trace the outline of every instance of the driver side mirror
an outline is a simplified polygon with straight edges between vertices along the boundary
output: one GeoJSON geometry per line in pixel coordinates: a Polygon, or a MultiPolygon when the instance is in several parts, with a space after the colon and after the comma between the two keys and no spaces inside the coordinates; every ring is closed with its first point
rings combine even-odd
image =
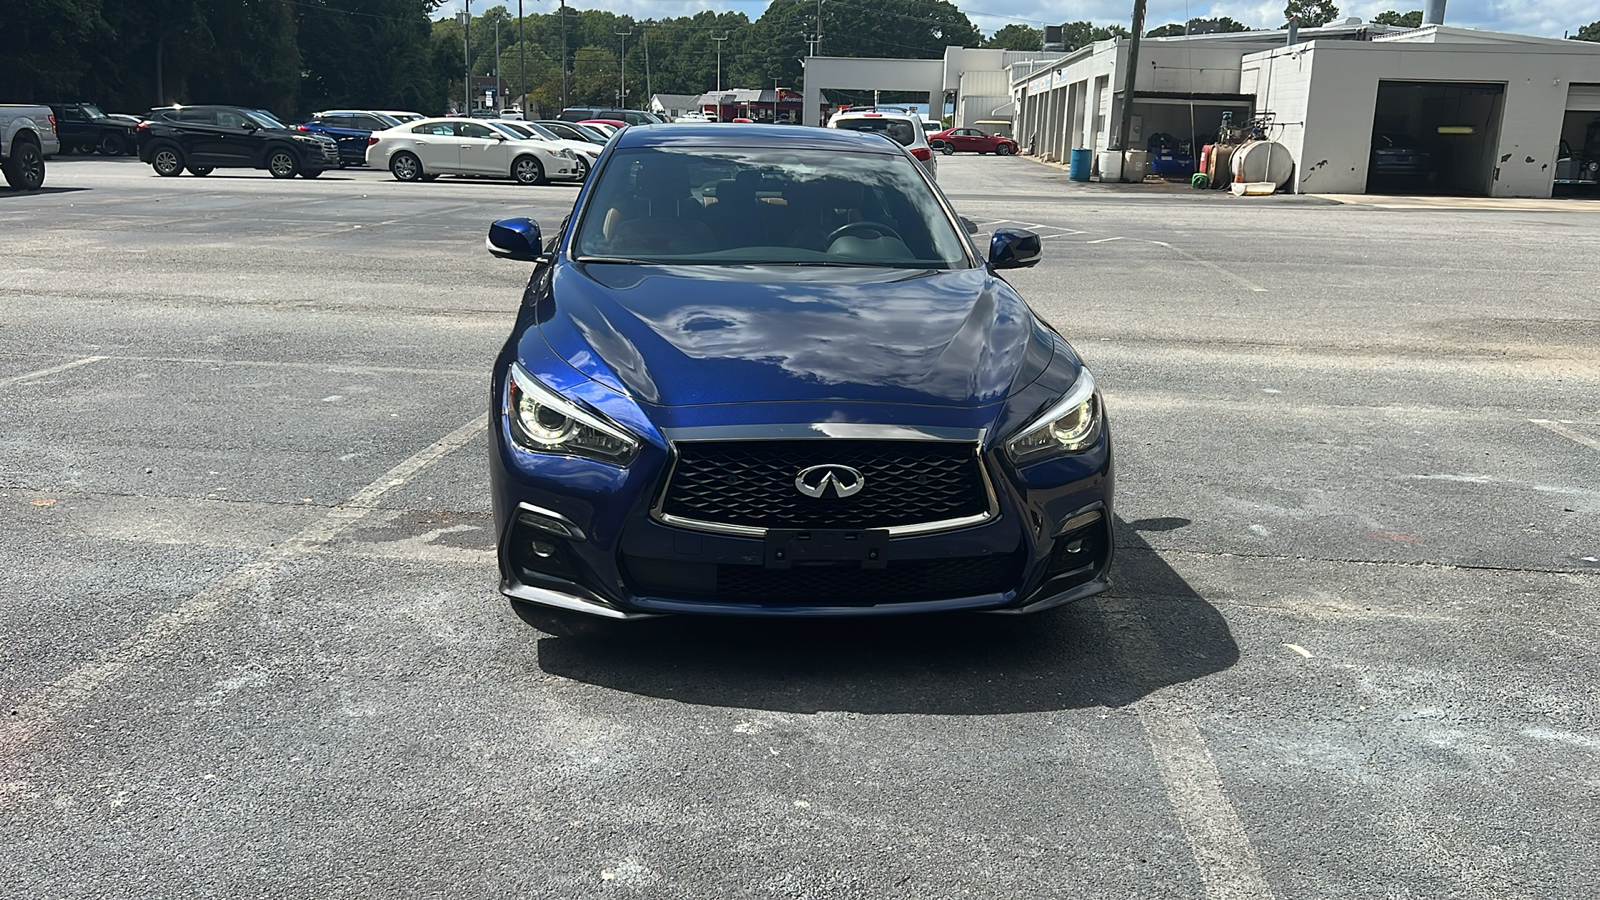
{"type": "Polygon", "coordinates": [[[241,127],[246,133],[253,133],[260,130],[258,125],[252,121],[246,120],[241,127]]]}
{"type": "Polygon", "coordinates": [[[542,234],[536,222],[526,216],[495,221],[490,227],[486,240],[486,246],[491,255],[500,258],[531,262],[537,262],[543,258],[542,234]]]}
{"type": "Polygon", "coordinates": [[[989,265],[994,269],[1006,269],[1030,267],[1036,265],[1042,257],[1042,242],[1039,236],[1033,232],[1022,229],[996,229],[991,238],[989,253],[989,265]]]}

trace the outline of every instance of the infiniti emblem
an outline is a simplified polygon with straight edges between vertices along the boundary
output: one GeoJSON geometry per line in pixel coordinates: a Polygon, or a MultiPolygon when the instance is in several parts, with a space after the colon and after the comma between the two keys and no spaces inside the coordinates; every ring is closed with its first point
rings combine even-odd
{"type": "Polygon", "coordinates": [[[865,482],[864,475],[858,470],[849,466],[834,464],[823,464],[802,469],[795,478],[795,487],[803,495],[814,498],[822,498],[831,484],[836,496],[842,498],[851,496],[861,491],[865,482]]]}

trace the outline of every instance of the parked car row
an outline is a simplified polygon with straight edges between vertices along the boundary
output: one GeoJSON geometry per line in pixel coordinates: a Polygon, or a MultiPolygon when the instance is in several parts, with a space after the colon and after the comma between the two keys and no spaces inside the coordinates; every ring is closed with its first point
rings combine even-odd
{"type": "Polygon", "coordinates": [[[407,182],[430,181],[443,174],[509,178],[520,184],[537,185],[553,180],[568,181],[582,180],[590,169],[590,159],[561,144],[541,137],[527,139],[511,128],[512,122],[488,121],[457,117],[428,118],[371,134],[365,157],[369,166],[387,168],[396,180],[407,182]]]}

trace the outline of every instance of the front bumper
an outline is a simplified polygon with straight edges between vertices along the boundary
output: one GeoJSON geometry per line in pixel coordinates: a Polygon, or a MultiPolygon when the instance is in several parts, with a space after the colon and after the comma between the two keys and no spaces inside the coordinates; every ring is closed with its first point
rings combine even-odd
{"type": "Polygon", "coordinates": [[[1113,469],[1109,428],[1095,449],[1014,471],[995,447],[986,448],[981,459],[995,490],[995,514],[985,522],[933,533],[887,536],[880,560],[783,565],[775,561],[766,536],[723,534],[665,523],[651,513],[664,489],[671,455],[664,449],[647,445],[628,469],[583,459],[528,453],[513,442],[503,417],[497,414],[491,432],[491,473],[502,593],[517,600],[612,618],[634,618],[665,614],[701,614],[743,616],[873,616],[965,610],[1023,613],[1050,608],[1107,590],[1112,554],[1113,469]]]}

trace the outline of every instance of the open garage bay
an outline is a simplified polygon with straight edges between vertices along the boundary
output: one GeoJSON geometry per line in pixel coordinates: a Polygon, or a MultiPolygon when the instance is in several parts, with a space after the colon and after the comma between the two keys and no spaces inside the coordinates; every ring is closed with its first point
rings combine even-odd
{"type": "Polygon", "coordinates": [[[945,157],[941,183],[960,211],[987,227],[1018,223],[1044,234],[1046,262],[1011,279],[1086,356],[1105,392],[1119,454],[1115,593],[1047,615],[860,622],[645,622],[610,641],[547,637],[520,624],[496,590],[483,435],[489,364],[514,319],[528,269],[483,253],[487,222],[520,213],[556,227],[576,189],[455,180],[413,185],[356,169],[286,184],[249,171],[162,180],[134,160],[54,160],[45,193],[0,197],[0,881],[14,897],[472,896],[823,897],[1549,897],[1586,895],[1600,880],[1600,708],[1593,676],[1600,667],[1600,322],[1593,285],[1600,212],[1367,208],[1292,198],[1132,193],[1067,183],[1065,171],[1014,158],[945,157]]]}

